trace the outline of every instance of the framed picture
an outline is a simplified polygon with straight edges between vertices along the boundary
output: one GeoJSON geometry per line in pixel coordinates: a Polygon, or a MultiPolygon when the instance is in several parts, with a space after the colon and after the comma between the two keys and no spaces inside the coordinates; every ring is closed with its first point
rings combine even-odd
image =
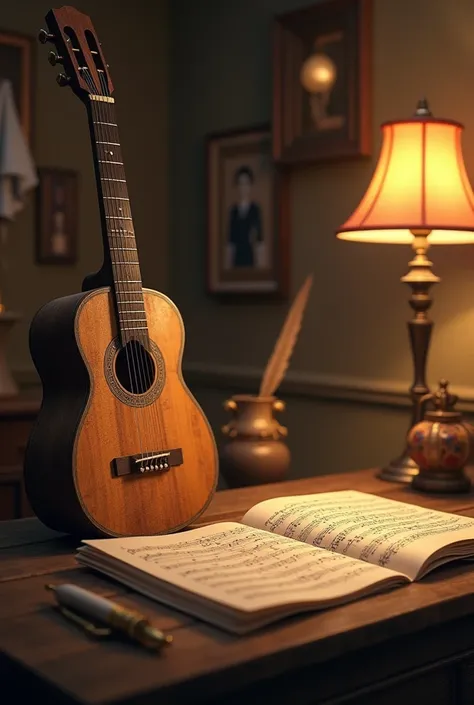
{"type": "Polygon", "coordinates": [[[372,0],[326,0],[315,5],[276,17],[274,25],[273,154],[276,161],[285,164],[305,163],[371,155],[371,86],[372,0]]]}
{"type": "Polygon", "coordinates": [[[33,105],[33,79],[34,57],[34,39],[28,36],[0,30],[0,83],[4,78],[11,82],[13,95],[25,136],[31,145],[32,142],[33,127],[32,123],[33,105]]]}
{"type": "Polygon", "coordinates": [[[207,140],[207,274],[208,292],[215,295],[256,295],[279,297],[286,297],[288,288],[289,258],[289,206],[287,176],[275,168],[272,156],[272,141],[270,129],[267,125],[210,135],[207,140]]]}
{"type": "Polygon", "coordinates": [[[53,168],[38,168],[39,183],[37,192],[36,262],[40,264],[75,264],[77,257],[78,205],[77,172],[69,170],[53,168]]]}

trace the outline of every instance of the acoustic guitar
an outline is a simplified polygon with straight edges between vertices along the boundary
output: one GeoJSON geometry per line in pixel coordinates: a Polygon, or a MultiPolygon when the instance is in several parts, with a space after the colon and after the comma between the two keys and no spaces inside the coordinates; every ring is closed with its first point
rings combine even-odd
{"type": "Polygon", "coordinates": [[[43,386],[42,406],[26,447],[24,471],[26,491],[34,512],[48,527],[83,538],[172,533],[189,525],[203,512],[213,495],[217,483],[218,461],[215,439],[205,415],[183,380],[181,367],[185,332],[179,310],[166,295],[143,287],[120,144],[112,82],[102,49],[89,17],[66,5],[45,15],[48,31],[42,30],[38,39],[55,45],[57,53],[50,52],[50,64],[62,63],[65,71],[56,78],[60,86],[69,86],[87,108],[104,244],[104,261],[99,271],[83,280],[82,292],[51,301],[38,310],[30,326],[30,352],[43,386]]]}

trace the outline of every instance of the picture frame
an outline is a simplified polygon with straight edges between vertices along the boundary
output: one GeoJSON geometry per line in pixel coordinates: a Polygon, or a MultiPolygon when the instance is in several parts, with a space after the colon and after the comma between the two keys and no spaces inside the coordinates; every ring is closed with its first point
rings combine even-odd
{"type": "Polygon", "coordinates": [[[38,169],[39,183],[36,191],[37,199],[37,206],[36,210],[37,218],[35,255],[37,264],[74,264],[77,260],[78,224],[78,175],[76,171],[67,169],[43,167],[38,169]]]}
{"type": "Polygon", "coordinates": [[[20,121],[25,136],[31,147],[33,141],[33,106],[34,92],[33,85],[35,54],[35,39],[27,35],[0,29],[0,81],[5,78],[11,82],[12,90],[20,121]]]}
{"type": "Polygon", "coordinates": [[[274,72],[273,95],[273,125],[274,129],[273,154],[275,162],[288,165],[303,164],[370,156],[372,148],[371,102],[372,16],[372,0],[325,0],[312,6],[277,16],[274,21],[273,34],[273,64],[274,72]]]}
{"type": "Polygon", "coordinates": [[[289,279],[289,211],[288,178],[285,172],[276,168],[272,155],[272,137],[269,124],[210,134],[206,140],[207,217],[207,291],[209,295],[242,299],[254,297],[285,299],[288,295],[289,279]]]}

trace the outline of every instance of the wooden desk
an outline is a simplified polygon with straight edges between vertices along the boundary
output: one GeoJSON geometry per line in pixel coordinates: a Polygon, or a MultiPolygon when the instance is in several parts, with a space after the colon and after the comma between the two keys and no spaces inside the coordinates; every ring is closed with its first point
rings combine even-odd
{"type": "MultiPolygon", "coordinates": [[[[245,637],[235,637],[137,595],[108,580],[75,566],[74,543],[49,531],[34,518],[0,523],[0,702],[5,705],[21,702],[76,705],[80,704],[163,705],[261,705],[272,704],[323,705],[472,705],[474,701],[474,568],[471,564],[440,569],[422,582],[328,611],[295,617],[245,637]],[[160,656],[153,655],[132,644],[115,642],[101,643],[89,640],[82,632],[51,609],[52,599],[44,589],[45,582],[72,581],[141,609],[174,634],[174,644],[160,656]]],[[[455,498],[433,498],[416,495],[406,488],[376,480],[372,470],[218,493],[201,523],[238,518],[255,502],[272,496],[353,488],[474,517],[474,495],[455,498]]]]}

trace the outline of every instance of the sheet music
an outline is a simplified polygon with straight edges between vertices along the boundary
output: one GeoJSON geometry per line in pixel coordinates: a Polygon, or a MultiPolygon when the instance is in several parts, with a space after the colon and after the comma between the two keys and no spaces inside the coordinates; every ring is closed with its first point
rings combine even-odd
{"type": "Polygon", "coordinates": [[[315,546],[402,572],[414,579],[423,564],[432,554],[455,541],[474,540],[474,519],[440,512],[355,491],[340,491],[310,495],[281,498],[265,501],[250,509],[242,520],[245,524],[259,528],[315,546]]]}
{"type": "Polygon", "coordinates": [[[328,600],[360,591],[380,581],[398,577],[390,571],[283,537],[235,523],[222,523],[174,536],[96,540],[84,542],[128,564],[185,589],[235,608],[247,611],[304,601],[328,600]]]}

